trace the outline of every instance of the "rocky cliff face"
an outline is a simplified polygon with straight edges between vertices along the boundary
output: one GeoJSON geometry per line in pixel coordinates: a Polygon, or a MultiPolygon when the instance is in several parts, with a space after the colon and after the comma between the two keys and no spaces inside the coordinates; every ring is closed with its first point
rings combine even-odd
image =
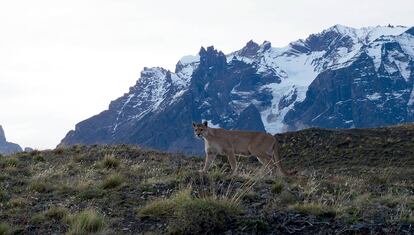
{"type": "Polygon", "coordinates": [[[10,143],[12,142],[7,142],[4,131],[1,125],[0,126],[0,154],[10,154],[22,151],[22,149],[18,144],[10,143]]]}
{"type": "Polygon", "coordinates": [[[311,35],[307,39],[295,41],[282,48],[275,48],[267,41],[260,45],[252,41],[248,42],[244,48],[226,55],[212,47],[202,48],[196,56],[185,56],[177,64],[174,72],[159,68],[145,68],[137,82],[125,95],[110,103],[108,110],[77,124],[75,130],[69,132],[61,144],[128,143],[169,151],[180,151],[188,153],[199,153],[203,151],[202,142],[193,137],[191,121],[207,120],[211,126],[229,129],[258,130],[274,133],[314,126],[334,128],[347,128],[385,125],[413,121],[413,74],[414,40],[413,29],[401,26],[371,27],[358,29],[337,25],[320,33],[311,35]]]}

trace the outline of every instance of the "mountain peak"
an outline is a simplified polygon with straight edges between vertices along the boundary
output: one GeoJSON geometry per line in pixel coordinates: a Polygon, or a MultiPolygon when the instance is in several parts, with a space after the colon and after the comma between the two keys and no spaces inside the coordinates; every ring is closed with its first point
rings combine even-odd
{"type": "Polygon", "coordinates": [[[252,40],[251,40],[246,43],[245,47],[244,47],[239,51],[239,55],[242,56],[248,57],[255,56],[260,48],[260,46],[252,40]]]}
{"type": "Polygon", "coordinates": [[[257,43],[252,40],[249,40],[246,44],[246,46],[244,47],[251,48],[255,48],[259,46],[257,43]]]}
{"type": "Polygon", "coordinates": [[[261,51],[265,51],[271,48],[271,42],[268,41],[264,41],[260,46],[261,51]]]}
{"type": "Polygon", "coordinates": [[[325,31],[335,31],[339,33],[344,33],[357,30],[356,28],[351,27],[340,24],[335,24],[337,25],[332,26],[325,31]]]}
{"type": "Polygon", "coordinates": [[[226,63],[226,57],[222,51],[220,51],[216,50],[213,46],[210,46],[206,49],[203,47],[202,46],[199,52],[200,59],[200,66],[221,66],[226,63]]]}

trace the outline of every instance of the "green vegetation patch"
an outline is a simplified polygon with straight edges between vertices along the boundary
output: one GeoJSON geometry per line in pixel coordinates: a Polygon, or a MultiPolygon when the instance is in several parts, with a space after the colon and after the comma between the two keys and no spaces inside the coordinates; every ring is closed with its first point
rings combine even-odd
{"type": "Polygon", "coordinates": [[[272,192],[276,194],[280,194],[282,191],[284,187],[283,181],[278,179],[279,180],[274,181],[271,186],[271,188],[272,192]]]}
{"type": "Polygon", "coordinates": [[[5,223],[1,222],[0,223],[0,235],[6,235],[11,234],[11,229],[9,225],[5,223]]]}

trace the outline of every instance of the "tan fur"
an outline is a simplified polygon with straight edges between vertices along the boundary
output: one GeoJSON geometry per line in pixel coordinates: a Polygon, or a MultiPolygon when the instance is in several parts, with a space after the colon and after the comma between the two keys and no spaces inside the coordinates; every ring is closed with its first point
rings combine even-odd
{"type": "Polygon", "coordinates": [[[279,154],[279,144],[276,138],[269,134],[261,132],[227,130],[220,128],[211,128],[207,126],[207,121],[202,124],[197,124],[193,123],[193,126],[196,136],[204,139],[206,156],[204,168],[203,167],[202,172],[206,172],[209,168],[212,162],[218,154],[227,156],[233,173],[236,174],[237,168],[236,155],[247,156],[255,156],[264,165],[269,164],[269,160],[278,167],[280,173],[286,176],[291,174],[285,171],[282,166],[279,154]]]}

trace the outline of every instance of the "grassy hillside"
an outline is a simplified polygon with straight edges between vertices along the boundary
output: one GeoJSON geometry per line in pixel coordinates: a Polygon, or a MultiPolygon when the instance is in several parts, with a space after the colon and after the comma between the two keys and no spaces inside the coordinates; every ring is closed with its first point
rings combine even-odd
{"type": "Polygon", "coordinates": [[[202,166],[204,159],[141,149],[133,146],[76,146],[48,151],[37,151],[0,157],[0,234],[81,234],[96,233],[100,234],[221,233],[231,234],[274,233],[310,234],[321,233],[364,234],[368,233],[407,234],[414,233],[414,126],[407,125],[389,128],[329,131],[330,130],[311,129],[279,135],[286,168],[298,170],[298,176],[290,178],[281,178],[267,174],[254,157],[241,159],[239,176],[230,177],[228,164],[224,158],[218,158],[210,171],[203,175],[197,172],[202,166]]]}

